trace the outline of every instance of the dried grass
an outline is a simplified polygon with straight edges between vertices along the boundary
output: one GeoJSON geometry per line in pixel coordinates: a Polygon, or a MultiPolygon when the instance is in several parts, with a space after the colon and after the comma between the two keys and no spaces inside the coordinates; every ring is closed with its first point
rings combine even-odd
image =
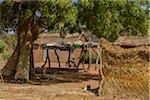
{"type": "Polygon", "coordinates": [[[105,77],[105,81],[103,85],[103,94],[108,95],[119,95],[128,94],[139,97],[143,97],[146,99],[148,99],[149,93],[149,52],[150,54],[148,46],[142,46],[134,48],[130,48],[126,49],[120,47],[112,44],[104,39],[101,39],[101,43],[103,50],[102,59],[103,57],[103,72],[105,77]]]}

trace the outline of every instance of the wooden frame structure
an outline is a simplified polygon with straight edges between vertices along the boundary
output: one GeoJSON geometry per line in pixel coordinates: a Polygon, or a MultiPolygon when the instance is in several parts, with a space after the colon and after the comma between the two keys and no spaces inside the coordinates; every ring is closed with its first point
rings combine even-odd
{"type": "MultiPolygon", "coordinates": [[[[55,54],[56,55],[59,66],[60,69],[61,67],[59,56],[57,52],[57,50],[66,51],[68,52],[68,62],[67,60],[66,64],[67,62],[69,67],[71,62],[73,63],[73,61],[71,61],[70,56],[71,58],[71,54],[73,50],[78,49],[80,48],[81,50],[81,52],[78,63],[77,64],[76,66],[74,63],[74,68],[75,66],[78,70],[78,68],[81,62],[81,59],[83,55],[83,52],[87,47],[89,51],[89,60],[88,71],[90,67],[92,62],[91,57],[92,57],[91,50],[93,48],[97,48],[99,45],[99,43],[86,42],[84,43],[72,44],[74,43],[59,44],[55,43],[57,44],[43,44],[42,47],[44,49],[46,49],[46,61],[45,59],[43,66],[42,64],[42,69],[46,64],[48,61],[48,67],[50,68],[51,66],[50,61],[51,63],[49,55],[49,49],[50,49],[54,50],[55,54]],[[79,47],[76,47],[77,46],[79,47]]],[[[98,60],[97,59],[97,63],[96,65],[98,64],[98,60]]],[[[98,55],[98,51],[97,49],[97,53],[98,55]]],[[[96,58],[99,59],[99,58],[100,57],[96,58]]]]}
{"type": "MultiPolygon", "coordinates": [[[[92,55],[91,51],[94,50],[95,53],[97,53],[96,66],[98,68],[99,74],[99,93],[101,96],[102,90],[102,88],[105,78],[103,74],[103,70],[101,69],[103,69],[102,58],[102,48],[100,44],[100,43],[87,42],[77,43],[69,43],[71,42],[64,44],[52,43],[54,44],[43,44],[40,46],[44,49],[46,49],[46,58],[43,65],[42,66],[43,69],[48,61],[48,67],[51,68],[51,64],[49,63],[51,63],[49,55],[49,49],[54,50],[55,55],[56,55],[59,67],[60,69],[61,67],[59,56],[57,52],[57,50],[66,51],[68,51],[68,62],[67,60],[66,64],[67,62],[69,67],[70,65],[71,58],[70,60],[72,50],[80,48],[81,49],[81,53],[79,59],[78,64],[74,66],[75,68],[76,66],[77,70],[81,62],[81,59],[84,53],[83,51],[86,49],[88,49],[89,53],[89,64],[87,70],[88,71],[90,69],[92,61],[92,55]],[[74,46],[78,45],[79,47],[77,48],[74,46]],[[96,52],[94,49],[92,48],[96,48],[96,52]],[[100,63],[99,65],[99,61],[100,59],[100,63]]],[[[84,65],[83,62],[82,65],[85,71],[84,65]]]]}

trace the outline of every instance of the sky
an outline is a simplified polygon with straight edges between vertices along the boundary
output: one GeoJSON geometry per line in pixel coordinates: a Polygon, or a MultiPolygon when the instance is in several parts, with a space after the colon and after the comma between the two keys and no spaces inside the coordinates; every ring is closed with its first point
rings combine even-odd
{"type": "Polygon", "coordinates": [[[79,0],[74,0],[72,1],[77,2],[79,0]]]}
{"type": "Polygon", "coordinates": [[[5,0],[0,0],[0,3],[4,1],[5,0]]]}

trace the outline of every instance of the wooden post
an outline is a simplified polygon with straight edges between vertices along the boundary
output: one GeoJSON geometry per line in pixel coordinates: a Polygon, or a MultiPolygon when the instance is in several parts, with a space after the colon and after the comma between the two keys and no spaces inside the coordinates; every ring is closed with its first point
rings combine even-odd
{"type": "Polygon", "coordinates": [[[41,68],[44,68],[47,62],[47,56],[46,54],[46,58],[44,62],[44,63],[41,68]]]}
{"type": "Polygon", "coordinates": [[[82,47],[81,52],[79,59],[79,60],[76,67],[77,67],[77,70],[81,62],[83,54],[84,48],[85,47],[82,47]]]}
{"type": "Polygon", "coordinates": [[[71,67],[70,63],[71,59],[70,61],[71,54],[71,51],[69,47],[69,51],[68,60],[68,67],[71,67]]]}
{"type": "Polygon", "coordinates": [[[95,71],[99,66],[98,65],[100,57],[99,56],[99,48],[98,46],[96,50],[97,56],[96,60],[95,71]]]}
{"type": "Polygon", "coordinates": [[[99,49],[99,56],[100,60],[99,69],[99,95],[103,94],[102,93],[102,87],[104,82],[105,76],[104,78],[103,69],[102,71],[103,66],[102,53],[102,49],[103,51],[102,47],[98,47],[99,49]]]}
{"type": "MultiPolygon", "coordinates": [[[[86,71],[86,69],[84,65],[85,63],[85,58],[83,56],[84,53],[83,52],[82,54],[82,59],[83,57],[81,64],[82,62],[82,66],[84,70],[85,73],[86,71]]],[[[84,49],[83,51],[84,52],[84,49]]]]}
{"type": "Polygon", "coordinates": [[[49,54],[48,52],[48,48],[46,49],[47,51],[47,55],[48,65],[49,69],[51,67],[49,54]]]}
{"type": "Polygon", "coordinates": [[[92,57],[91,50],[91,45],[89,48],[89,63],[87,71],[90,69],[92,61],[92,57]]]}
{"type": "Polygon", "coordinates": [[[57,57],[58,65],[59,63],[59,69],[61,67],[59,57],[57,52],[55,48],[54,51],[57,57]]]}
{"type": "Polygon", "coordinates": [[[48,67],[50,68],[51,67],[50,63],[50,59],[48,51],[48,48],[46,48],[46,52],[47,56],[46,54],[46,59],[43,65],[42,66],[43,69],[46,64],[46,63],[48,59],[48,67]]]}
{"type": "Polygon", "coordinates": [[[4,81],[1,71],[0,72],[1,82],[4,83],[4,81]]]}

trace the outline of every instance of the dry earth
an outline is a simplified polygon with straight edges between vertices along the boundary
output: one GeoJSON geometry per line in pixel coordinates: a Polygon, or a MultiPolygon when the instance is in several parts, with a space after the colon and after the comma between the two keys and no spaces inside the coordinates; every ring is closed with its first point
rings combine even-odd
{"type": "Polygon", "coordinates": [[[44,85],[40,86],[25,84],[1,84],[0,87],[0,100],[143,100],[136,98],[126,96],[128,95],[122,96],[101,96],[97,97],[93,94],[89,92],[83,92],[82,88],[80,88],[80,87],[82,83],[60,83],[58,84],[53,84],[42,86],[44,85]]]}
{"type": "MultiPolygon", "coordinates": [[[[37,81],[32,81],[27,84],[6,83],[0,83],[0,100],[143,100],[145,99],[130,96],[128,95],[116,96],[118,95],[108,96],[95,96],[95,94],[88,92],[83,91],[83,88],[88,85],[90,84],[92,88],[94,88],[98,86],[98,75],[97,71],[94,70],[94,67],[92,67],[92,69],[88,72],[85,73],[84,71],[64,73],[46,74],[48,78],[49,79],[37,81]]],[[[6,63],[1,61],[3,60],[0,60],[1,66],[0,67],[6,63]]],[[[57,64],[53,64],[54,66],[57,64]]],[[[38,75],[36,76],[41,76],[39,75],[38,75]]]]}

